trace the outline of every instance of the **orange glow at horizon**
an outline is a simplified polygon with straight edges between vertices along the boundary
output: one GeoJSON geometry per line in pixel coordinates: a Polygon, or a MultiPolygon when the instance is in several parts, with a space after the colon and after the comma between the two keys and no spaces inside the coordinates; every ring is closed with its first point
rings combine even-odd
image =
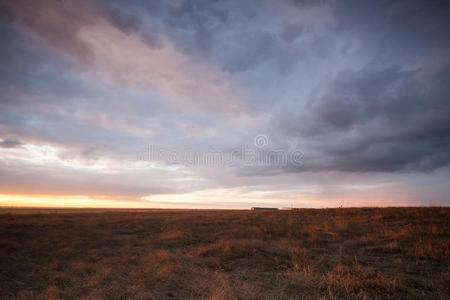
{"type": "Polygon", "coordinates": [[[295,207],[312,207],[316,208],[333,207],[377,206],[381,207],[386,206],[409,206],[407,201],[401,198],[385,195],[367,195],[364,197],[353,195],[347,195],[343,197],[321,197],[317,195],[311,195],[299,194],[282,197],[277,197],[276,193],[259,193],[255,192],[251,193],[241,192],[231,189],[231,191],[224,189],[211,189],[207,190],[181,194],[169,194],[146,196],[141,198],[141,200],[125,199],[118,199],[102,197],[94,197],[86,195],[30,195],[8,194],[0,194],[0,207],[8,207],[81,208],[152,208],[158,209],[167,208],[187,209],[192,208],[210,209],[219,208],[237,209],[248,208],[252,206],[289,207],[292,205],[295,207]]]}
{"type": "Polygon", "coordinates": [[[84,195],[69,195],[65,196],[45,195],[10,195],[0,194],[0,207],[51,207],[74,208],[161,208],[156,205],[152,205],[152,203],[148,203],[136,201],[101,199],[97,199],[84,195]]]}

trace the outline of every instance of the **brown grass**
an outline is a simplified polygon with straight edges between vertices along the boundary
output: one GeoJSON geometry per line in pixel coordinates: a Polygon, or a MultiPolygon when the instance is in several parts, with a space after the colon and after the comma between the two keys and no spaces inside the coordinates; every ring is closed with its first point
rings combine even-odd
{"type": "Polygon", "coordinates": [[[334,209],[283,211],[260,211],[168,210],[152,211],[138,210],[94,211],[71,210],[69,214],[61,211],[4,211],[0,218],[0,299],[271,299],[450,299],[450,245],[449,234],[450,208],[430,208],[386,208],[334,209]]]}

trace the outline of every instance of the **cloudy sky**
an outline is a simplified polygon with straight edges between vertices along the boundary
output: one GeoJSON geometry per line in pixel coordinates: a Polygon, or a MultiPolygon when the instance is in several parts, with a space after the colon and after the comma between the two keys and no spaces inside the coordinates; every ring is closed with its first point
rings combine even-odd
{"type": "Polygon", "coordinates": [[[1,1],[0,13],[0,205],[231,208],[247,208],[251,206],[300,207],[438,205],[450,205],[450,5],[448,1],[295,1],[243,0],[101,1],[14,1],[1,1]]]}

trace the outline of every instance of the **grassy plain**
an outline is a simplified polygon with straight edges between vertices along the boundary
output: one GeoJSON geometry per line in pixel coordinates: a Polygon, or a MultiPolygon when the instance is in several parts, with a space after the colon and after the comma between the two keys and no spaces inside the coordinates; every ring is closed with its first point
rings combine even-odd
{"type": "Polygon", "coordinates": [[[0,299],[220,299],[450,299],[450,208],[431,207],[427,208],[374,208],[304,209],[293,211],[173,210],[60,210],[6,209],[0,210],[0,299]]]}

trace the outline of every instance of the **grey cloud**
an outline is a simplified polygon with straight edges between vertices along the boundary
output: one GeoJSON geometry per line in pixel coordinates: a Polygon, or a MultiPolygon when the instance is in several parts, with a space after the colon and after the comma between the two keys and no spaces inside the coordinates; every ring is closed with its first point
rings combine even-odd
{"type": "Polygon", "coordinates": [[[104,4],[104,14],[106,18],[112,25],[128,34],[136,34],[141,37],[144,42],[149,46],[158,48],[162,46],[158,24],[150,22],[144,22],[142,16],[138,13],[142,10],[132,7],[129,9],[124,9],[118,2],[109,1],[101,4],[104,4]]]}
{"type": "Polygon", "coordinates": [[[334,40],[332,36],[319,36],[315,38],[311,44],[311,47],[312,51],[322,58],[326,58],[331,53],[335,50],[336,45],[334,40]]]}
{"type": "Polygon", "coordinates": [[[450,164],[450,156],[447,151],[450,147],[450,109],[449,100],[441,95],[447,94],[448,87],[442,83],[446,72],[438,72],[425,79],[421,75],[420,71],[412,72],[402,71],[398,68],[391,68],[380,70],[367,69],[358,71],[347,71],[340,73],[325,87],[325,91],[309,104],[303,113],[295,117],[298,121],[293,123],[292,116],[281,123],[283,128],[299,138],[316,150],[317,161],[305,161],[305,166],[289,168],[296,171],[315,170],[336,170],[357,172],[376,171],[386,172],[416,170],[431,170],[450,164]]]}
{"type": "Polygon", "coordinates": [[[281,34],[282,39],[287,43],[291,43],[292,42],[304,32],[304,29],[302,25],[300,24],[294,24],[288,23],[284,25],[281,34]]]}
{"type": "Polygon", "coordinates": [[[51,45],[62,49],[81,62],[88,63],[92,57],[90,48],[77,38],[77,33],[81,26],[91,24],[95,21],[92,14],[94,8],[88,2],[80,1],[76,3],[64,1],[31,1],[15,1],[13,2],[7,2],[6,9],[9,13],[15,15],[16,19],[36,33],[41,37],[45,38],[51,45]]]}
{"type": "Polygon", "coordinates": [[[359,40],[364,43],[366,52],[371,53],[373,61],[379,63],[398,63],[417,59],[425,54],[430,54],[442,51],[442,47],[448,47],[450,42],[448,31],[450,24],[450,6],[447,1],[346,1],[341,3],[335,2],[333,6],[334,13],[339,23],[339,31],[357,35],[359,40]]]}
{"type": "Polygon", "coordinates": [[[18,140],[14,139],[8,139],[8,138],[0,142],[0,148],[17,148],[21,146],[22,144],[23,143],[18,140]]]}
{"type": "Polygon", "coordinates": [[[169,175],[159,171],[159,179],[155,180],[155,175],[150,171],[143,170],[139,175],[125,171],[118,174],[96,174],[85,170],[64,169],[56,167],[29,166],[17,165],[11,162],[7,165],[0,161],[0,189],[3,193],[39,195],[79,195],[80,193],[90,196],[108,196],[109,198],[120,197],[135,200],[147,195],[154,194],[174,193],[178,190],[173,186],[171,187],[160,184],[175,179],[169,175]]]}
{"type": "Polygon", "coordinates": [[[242,47],[242,53],[239,54],[230,58],[230,61],[226,62],[224,69],[233,72],[237,72],[251,70],[258,66],[261,63],[271,59],[280,53],[279,42],[276,36],[267,32],[258,32],[249,38],[245,36],[241,37],[245,47],[242,47]]]}
{"type": "Polygon", "coordinates": [[[284,56],[280,38],[290,43],[304,30],[300,24],[287,22],[283,29],[274,28],[271,24],[265,24],[267,11],[273,3],[263,3],[256,1],[192,1],[188,0],[175,4],[168,2],[156,2],[151,7],[145,2],[135,2],[131,9],[125,9],[122,2],[101,2],[112,23],[126,32],[133,32],[144,37],[149,34],[155,36],[149,38],[148,44],[153,47],[157,45],[158,35],[163,34],[169,37],[177,46],[180,50],[193,57],[206,58],[220,64],[223,69],[231,73],[253,70],[261,64],[272,58],[279,59],[284,56]],[[151,15],[151,19],[138,12],[143,11],[151,15]]]}

